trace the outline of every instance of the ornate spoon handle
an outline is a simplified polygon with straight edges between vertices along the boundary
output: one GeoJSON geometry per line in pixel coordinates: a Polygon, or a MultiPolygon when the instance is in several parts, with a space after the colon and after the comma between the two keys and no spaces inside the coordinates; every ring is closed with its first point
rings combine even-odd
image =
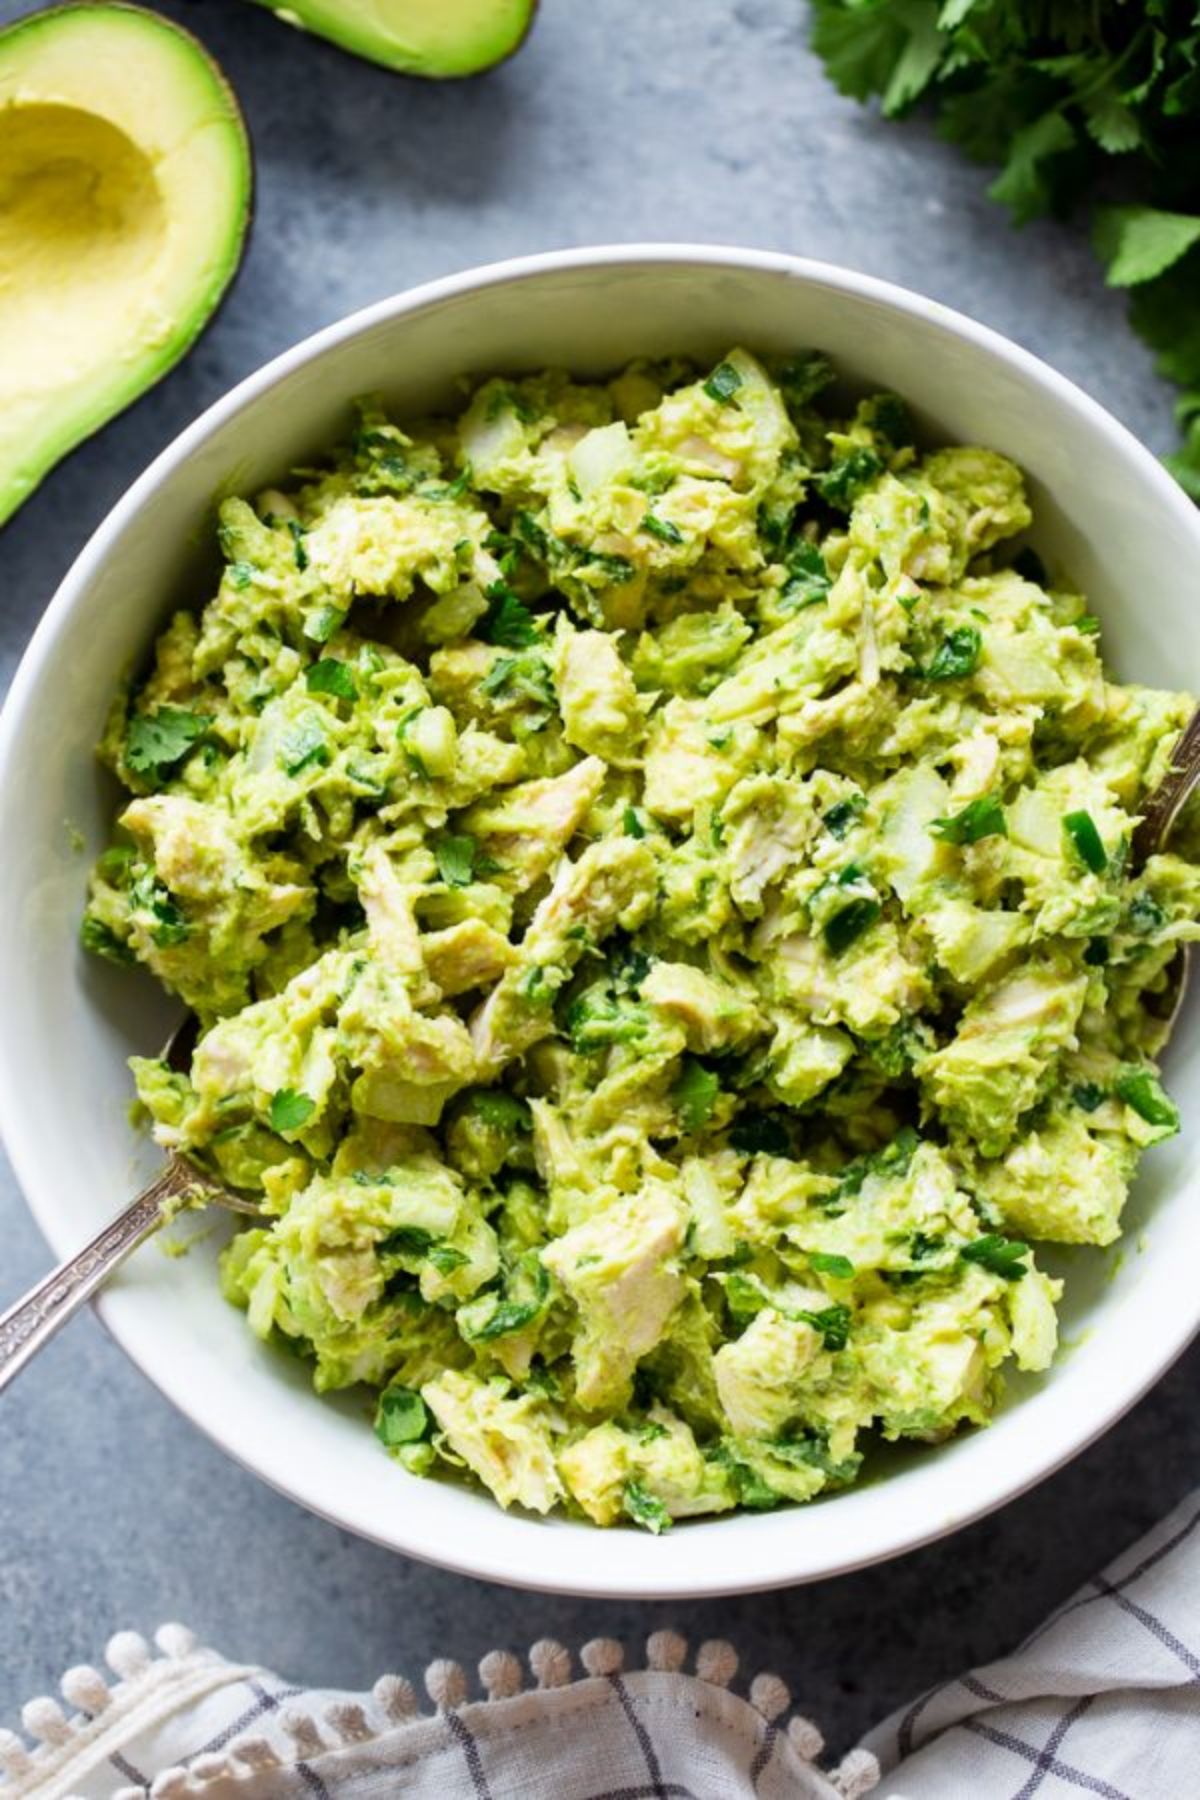
{"type": "Polygon", "coordinates": [[[1133,834],[1134,867],[1139,867],[1153,854],[1164,848],[1177,818],[1200,781],[1200,708],[1196,709],[1173,749],[1171,768],[1164,779],[1145,801],[1143,815],[1133,834]]]}
{"type": "Polygon", "coordinates": [[[164,1222],[163,1202],[178,1196],[186,1184],[195,1185],[195,1173],[172,1157],[148,1187],[122,1212],[77,1253],[50,1272],[0,1318],[0,1391],[91,1295],[126,1257],[164,1222]]]}

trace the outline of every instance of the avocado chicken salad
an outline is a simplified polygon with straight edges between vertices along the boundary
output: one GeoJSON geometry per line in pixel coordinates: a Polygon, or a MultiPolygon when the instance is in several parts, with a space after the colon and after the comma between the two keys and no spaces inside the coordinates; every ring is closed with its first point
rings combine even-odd
{"type": "Polygon", "coordinates": [[[265,1212],[222,1253],[222,1285],[257,1333],[309,1361],[316,1389],[374,1388],[378,1437],[409,1472],[467,1475],[508,1505],[662,1529],[680,1517],[805,1500],[853,1482],[872,1438],[938,1440],[995,1412],[1006,1366],[1042,1371],[1054,1356],[1059,1283],[1037,1267],[1031,1243],[1111,1244],[1141,1151],[1179,1125],[1156,1068],[1172,960],[1200,915],[1200,868],[1176,853],[1131,860],[1131,831],[1193,705],[1189,697],[1110,681],[1087,602],[1017,546],[1032,517],[1017,467],[987,448],[916,449],[905,404],[887,394],[838,410],[823,356],[760,361],[739,348],[711,368],[639,362],[607,382],[546,375],[477,384],[458,415],[400,427],[368,403],[347,446],[287,486],[220,506],[220,587],[201,613],[178,612],[112,715],[102,753],[131,794],[94,876],[82,934],[90,950],[145,965],[201,1022],[189,1072],[137,1058],[136,1088],[159,1142],[199,1161],[265,1212]]]}

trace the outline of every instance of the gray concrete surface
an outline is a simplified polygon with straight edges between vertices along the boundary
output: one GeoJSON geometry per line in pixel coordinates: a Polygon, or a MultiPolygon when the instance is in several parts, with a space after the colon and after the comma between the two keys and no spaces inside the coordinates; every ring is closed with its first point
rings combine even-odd
{"type": "MultiPolygon", "coordinates": [[[[805,46],[803,0],[549,1],[521,57],[480,81],[442,87],[397,79],[290,31],[244,0],[164,7],[218,54],[244,102],[258,154],[257,222],[245,268],[221,316],[182,368],[62,466],[0,536],[0,649],[6,679],[69,559],[142,465],[206,404],[265,358],[346,311],[418,280],[506,254],[591,241],[656,238],[740,242],[814,254],[919,287],[1011,334],[1087,387],[1157,449],[1170,443],[1170,400],[1124,325],[1120,298],[1104,292],[1082,231],[1047,225],[1014,235],[984,194],[985,178],[939,142],[924,122],[888,127],[833,95],[805,46]]],[[[0,1719],[70,1664],[96,1655],[110,1630],[180,1617],[232,1654],[263,1659],[300,1680],[361,1685],[386,1665],[416,1672],[436,1653],[472,1660],[495,1643],[520,1647],[548,1631],[573,1644],[600,1631],[636,1642],[664,1623],[737,1641],[747,1669],[776,1668],[840,1746],[907,1694],[963,1664],[1000,1653],[1093,1569],[1175,1502],[1195,1479],[1200,1424],[1193,1398],[1200,1362],[1195,1349],[1123,1425],[1043,1488],[953,1540],[873,1572],[771,1596],[675,1607],[589,1604],[524,1596],[424,1568],[349,1538],[260,1487],[172,1412],[87,1316],[77,1321],[5,1399],[0,1420],[0,1719]]],[[[0,1175],[0,1299],[16,1294],[43,1266],[46,1254],[10,1176],[0,1175]]],[[[0,23],[25,8],[0,0],[0,23]]]]}

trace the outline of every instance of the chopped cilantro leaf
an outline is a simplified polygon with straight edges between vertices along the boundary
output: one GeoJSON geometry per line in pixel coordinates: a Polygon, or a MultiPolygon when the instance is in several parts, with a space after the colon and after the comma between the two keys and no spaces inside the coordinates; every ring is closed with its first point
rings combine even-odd
{"type": "Polygon", "coordinates": [[[911,1126],[904,1126],[883,1149],[857,1158],[844,1165],[838,1174],[838,1186],[831,1198],[836,1201],[857,1195],[869,1175],[878,1175],[903,1177],[907,1172],[913,1156],[920,1142],[917,1132],[911,1126]]]}
{"type": "Polygon", "coordinates": [[[435,841],[434,851],[438,869],[444,883],[450,888],[460,888],[469,885],[474,877],[477,842],[471,835],[446,833],[435,841]]]}
{"type": "Polygon", "coordinates": [[[814,1271],[828,1275],[836,1279],[852,1279],[855,1272],[853,1263],[844,1255],[815,1251],[809,1253],[809,1262],[814,1271]]]}
{"type": "Polygon", "coordinates": [[[513,521],[513,533],[528,550],[534,553],[544,562],[548,562],[552,557],[554,545],[551,536],[528,511],[517,512],[513,521]]]}
{"type": "Polygon", "coordinates": [[[486,1343],[523,1329],[537,1319],[545,1307],[550,1295],[550,1276],[535,1255],[523,1260],[526,1271],[532,1277],[533,1291],[527,1298],[493,1295],[495,1304],[491,1312],[480,1324],[462,1328],[471,1343],[486,1343]]]}
{"type": "Polygon", "coordinates": [[[129,964],[135,961],[133,953],[125,941],[118,937],[108,925],[91,913],[85,913],[80,926],[80,940],[83,947],[89,952],[121,964],[129,964]]]}
{"type": "Polygon", "coordinates": [[[209,722],[207,717],[176,706],[162,705],[150,713],[134,714],[128,724],[124,749],[125,761],[134,772],[161,779],[178,763],[206,732],[209,722]]]}
{"type": "Polygon", "coordinates": [[[1114,1085],[1117,1094],[1128,1106],[1150,1125],[1174,1133],[1180,1129],[1180,1115],[1178,1109],[1152,1071],[1148,1068],[1130,1067],[1121,1070],[1114,1085]]]}
{"type": "Polygon", "coordinates": [[[832,582],[824,556],[815,544],[801,538],[789,547],[785,557],[787,576],[782,589],[782,598],[792,610],[796,610],[822,602],[828,597],[832,582]]]}
{"type": "Polygon", "coordinates": [[[632,1480],[625,1484],[622,1496],[623,1511],[634,1523],[656,1535],[668,1530],[671,1524],[671,1516],[665,1505],[638,1481],[632,1480]]]}
{"type": "Polygon", "coordinates": [[[861,1453],[853,1452],[843,1460],[836,1461],[831,1457],[826,1433],[810,1429],[797,1438],[779,1437],[769,1444],[769,1453],[783,1462],[816,1468],[822,1471],[831,1481],[844,1483],[854,1479],[862,1460],[861,1453]]]}
{"type": "Polygon", "coordinates": [[[671,1097],[685,1132],[699,1131],[711,1116],[719,1091],[719,1078],[693,1057],[684,1057],[682,1069],[671,1090],[671,1097]]]}
{"type": "Polygon", "coordinates": [[[676,545],[683,543],[683,534],[673,522],[660,518],[651,512],[647,512],[642,519],[640,529],[664,543],[676,545]]]}
{"type": "Polygon", "coordinates": [[[540,634],[533,615],[515,593],[502,581],[495,581],[486,590],[490,606],[475,628],[476,635],[491,644],[512,649],[525,648],[538,641],[540,634]]]}
{"type": "Polygon", "coordinates": [[[569,547],[580,565],[598,569],[607,576],[611,582],[618,585],[629,581],[634,576],[634,566],[627,558],[613,553],[601,551],[591,546],[583,545],[569,547]]]}
{"type": "Polygon", "coordinates": [[[884,471],[883,461],[873,449],[858,445],[833,462],[828,470],[817,478],[816,485],[821,498],[828,504],[847,512],[863,490],[884,471]]]}
{"type": "Polygon", "coordinates": [[[353,674],[348,664],[336,658],[326,657],[314,662],[306,672],[306,687],[309,692],[325,694],[347,701],[354,701],[357,697],[357,688],[353,674]]]}
{"type": "Polygon", "coordinates": [[[1107,1097],[1107,1091],[1096,1083],[1085,1082],[1074,1085],[1072,1095],[1077,1105],[1086,1112],[1091,1113],[1097,1110],[1107,1097]]]}
{"type": "Polygon", "coordinates": [[[629,806],[624,809],[623,818],[623,826],[624,834],[635,839],[644,839],[646,834],[644,825],[636,808],[629,806]]]}
{"type": "Polygon", "coordinates": [[[478,684],[480,693],[500,698],[529,699],[549,709],[555,707],[555,696],[548,667],[542,657],[534,653],[520,655],[498,656],[478,684]]]}
{"type": "Polygon", "coordinates": [[[316,1103],[309,1095],[289,1088],[283,1088],[275,1092],[271,1099],[269,1111],[269,1122],[272,1130],[282,1134],[297,1131],[305,1125],[316,1110],[316,1103]]]}
{"type": "Polygon", "coordinates": [[[1029,1270],[1025,1260],[1030,1254],[1029,1245],[995,1234],[985,1234],[962,1247],[960,1254],[964,1260],[980,1265],[990,1272],[1012,1281],[1022,1278],[1029,1270]]]}
{"type": "Polygon", "coordinates": [[[164,886],[149,871],[132,884],[129,895],[131,905],[135,910],[148,912],[155,922],[151,929],[152,940],[159,948],[170,948],[185,942],[189,936],[191,928],[186,918],[164,886]]]}
{"type": "Polygon", "coordinates": [[[379,1398],[374,1427],[377,1436],[387,1448],[417,1442],[425,1436],[430,1426],[430,1416],[421,1395],[410,1387],[393,1386],[384,1389],[379,1398]]]}
{"type": "Polygon", "coordinates": [[[732,1445],[722,1442],[716,1449],[707,1451],[709,1459],[727,1471],[740,1505],[750,1510],[769,1510],[780,1504],[781,1498],[750,1465],[743,1460],[732,1445]]]}
{"type": "Polygon", "coordinates": [[[818,1311],[803,1311],[798,1315],[802,1321],[810,1325],[821,1334],[824,1346],[827,1350],[838,1351],[845,1348],[848,1341],[852,1318],[850,1310],[845,1304],[837,1303],[818,1311]]]}
{"type": "Polygon", "coordinates": [[[515,538],[493,528],[483,540],[483,548],[490,552],[496,559],[504,576],[509,577],[515,573],[520,561],[521,547],[515,538]]]}
{"type": "Polygon", "coordinates": [[[970,676],[978,668],[982,652],[982,636],[975,626],[959,626],[951,629],[942,640],[929,663],[921,673],[924,679],[931,681],[961,679],[970,676]]]}

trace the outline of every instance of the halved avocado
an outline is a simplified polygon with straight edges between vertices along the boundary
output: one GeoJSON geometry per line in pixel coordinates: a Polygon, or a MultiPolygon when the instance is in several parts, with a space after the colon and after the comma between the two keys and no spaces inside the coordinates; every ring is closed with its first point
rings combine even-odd
{"type": "Polygon", "coordinates": [[[211,315],[239,264],[250,213],[252,168],[248,137],[236,100],[209,55],[190,35],[156,14],[123,4],[81,4],[37,13],[0,30],[0,521],[9,517],[59,459],[157,380],[183,355],[211,315]]]}
{"type": "Polygon", "coordinates": [[[258,0],[285,22],[324,37],[348,51],[393,70],[430,78],[456,78],[478,73],[513,55],[525,38],[537,8],[537,0],[285,0],[258,0]]]}

